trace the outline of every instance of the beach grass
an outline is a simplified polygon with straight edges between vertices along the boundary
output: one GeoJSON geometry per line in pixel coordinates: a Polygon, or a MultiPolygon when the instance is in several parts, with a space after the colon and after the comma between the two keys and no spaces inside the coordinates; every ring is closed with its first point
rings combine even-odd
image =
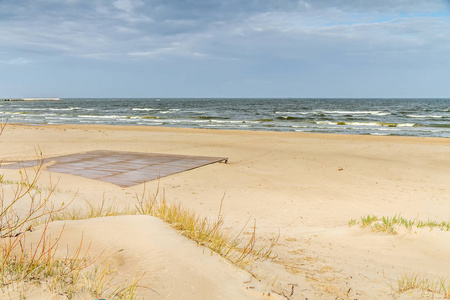
{"type": "MultiPolygon", "coordinates": [[[[104,271],[110,264],[103,265],[93,271],[88,270],[99,258],[88,258],[89,247],[82,252],[83,244],[83,237],[74,253],[62,258],[56,256],[59,243],[64,231],[64,227],[56,237],[48,233],[48,227],[55,214],[63,214],[75,198],[68,202],[57,205],[50,200],[56,189],[56,183],[44,190],[38,187],[37,183],[40,177],[43,161],[42,153],[38,150],[37,155],[39,164],[28,171],[24,168],[19,170],[20,180],[16,181],[5,180],[1,175],[0,180],[0,297],[7,296],[11,297],[15,295],[22,299],[27,298],[27,292],[34,287],[44,287],[43,289],[70,299],[76,294],[83,294],[90,298],[134,299],[141,278],[137,277],[130,282],[126,280],[119,285],[112,286],[109,284],[114,277],[114,273],[104,271]],[[26,242],[27,232],[32,231],[32,223],[41,224],[42,230],[37,243],[31,244],[26,242]],[[12,197],[5,197],[4,184],[12,187],[12,197]],[[28,209],[24,212],[17,207],[24,202],[28,204],[28,209]]],[[[6,125],[0,124],[0,136],[6,125]]]]}
{"type": "Polygon", "coordinates": [[[87,201],[87,209],[78,209],[62,212],[57,212],[51,216],[51,220],[75,220],[124,215],[148,215],[156,217],[167,223],[177,230],[183,235],[199,244],[208,248],[230,261],[239,267],[244,268],[259,260],[272,260],[276,257],[274,253],[274,248],[279,240],[279,234],[275,237],[265,242],[260,242],[257,237],[256,230],[257,232],[256,220],[254,220],[252,227],[248,226],[250,220],[249,218],[237,235],[233,236],[223,230],[224,217],[221,213],[223,198],[220,204],[217,217],[212,220],[202,217],[178,204],[170,202],[166,199],[164,194],[160,195],[158,187],[154,194],[146,194],[144,189],[143,195],[135,195],[136,203],[134,207],[126,207],[121,209],[118,205],[112,204],[106,205],[104,197],[100,204],[95,205],[87,201]],[[243,233],[246,229],[250,230],[245,238],[243,233]]]}
{"type": "Polygon", "coordinates": [[[359,225],[364,228],[367,227],[377,232],[387,232],[393,234],[397,234],[400,227],[403,227],[410,231],[411,231],[415,228],[427,228],[430,230],[438,228],[445,231],[450,231],[450,222],[444,221],[440,222],[428,219],[429,220],[419,220],[418,218],[412,219],[407,219],[401,216],[401,214],[396,214],[393,216],[384,216],[380,217],[373,215],[362,216],[358,222],[356,219],[351,219],[348,223],[349,226],[359,225]]]}
{"type": "Polygon", "coordinates": [[[24,170],[21,169],[22,181],[16,185],[12,201],[6,201],[2,192],[0,198],[0,290],[9,294],[17,292],[21,298],[26,298],[26,292],[30,288],[30,284],[36,286],[44,286],[53,293],[65,296],[68,300],[78,293],[87,294],[93,297],[124,299],[133,299],[139,286],[139,277],[134,278],[130,281],[125,280],[121,284],[110,285],[116,274],[112,272],[106,272],[105,268],[112,267],[107,264],[97,268],[93,271],[88,270],[90,266],[96,262],[99,257],[93,258],[88,257],[89,247],[82,253],[83,238],[81,238],[79,246],[72,255],[61,258],[56,256],[56,251],[64,229],[55,237],[48,234],[47,230],[54,214],[63,214],[69,203],[56,206],[50,201],[52,190],[44,195],[33,190],[39,174],[39,168],[31,179],[24,170]],[[41,222],[43,228],[37,244],[27,247],[26,232],[31,231],[31,223],[41,222]],[[16,207],[21,200],[29,201],[31,208],[24,214],[17,214],[16,207]]]}
{"type": "Polygon", "coordinates": [[[392,290],[395,295],[399,295],[405,293],[410,293],[413,291],[417,291],[425,295],[432,295],[434,300],[434,295],[440,295],[446,299],[450,299],[450,280],[444,278],[432,279],[422,276],[415,274],[405,274],[397,279],[396,284],[390,284],[392,290]]]}
{"type": "Polygon", "coordinates": [[[244,238],[242,233],[248,228],[249,218],[238,234],[233,237],[223,230],[224,217],[221,212],[224,199],[221,200],[218,212],[217,218],[210,220],[184,208],[179,204],[171,203],[166,200],[164,195],[158,198],[158,189],[154,195],[136,195],[137,202],[136,209],[139,214],[143,214],[155,216],[170,224],[184,235],[200,244],[209,248],[235,264],[243,268],[255,261],[260,260],[272,260],[276,257],[273,251],[279,239],[279,234],[262,245],[257,241],[256,230],[256,220],[254,220],[253,225],[250,229],[249,238],[244,238]]]}

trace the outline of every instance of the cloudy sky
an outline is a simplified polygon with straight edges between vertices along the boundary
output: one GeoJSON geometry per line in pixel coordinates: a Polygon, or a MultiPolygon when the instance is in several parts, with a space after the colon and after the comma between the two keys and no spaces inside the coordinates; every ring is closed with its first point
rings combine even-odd
{"type": "Polygon", "coordinates": [[[279,97],[450,97],[450,0],[115,0],[0,0],[0,97],[279,97]]]}

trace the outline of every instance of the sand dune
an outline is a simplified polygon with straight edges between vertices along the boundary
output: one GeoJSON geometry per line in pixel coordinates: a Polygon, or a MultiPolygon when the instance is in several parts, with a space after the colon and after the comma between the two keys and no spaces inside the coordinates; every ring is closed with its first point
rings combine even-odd
{"type": "MultiPolygon", "coordinates": [[[[265,287],[249,274],[239,269],[218,255],[212,254],[210,250],[199,246],[194,242],[183,237],[176,231],[159,219],[149,216],[118,216],[72,221],[56,221],[51,223],[48,229],[48,233],[53,236],[57,236],[64,231],[59,245],[68,245],[68,251],[66,247],[59,247],[57,256],[64,257],[69,253],[75,252],[82,238],[84,247],[82,253],[89,247],[88,254],[92,259],[102,255],[113,260],[118,271],[117,280],[142,276],[141,285],[150,288],[139,290],[139,294],[147,299],[261,299],[265,287]]],[[[26,234],[27,243],[36,244],[40,238],[43,226],[30,233],[26,234]]],[[[273,297],[265,297],[269,299],[277,299],[273,297]]]]}

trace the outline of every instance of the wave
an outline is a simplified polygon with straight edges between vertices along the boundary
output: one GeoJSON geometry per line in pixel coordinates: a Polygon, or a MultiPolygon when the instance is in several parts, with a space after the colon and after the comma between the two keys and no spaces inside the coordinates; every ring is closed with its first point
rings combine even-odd
{"type": "Polygon", "coordinates": [[[230,118],[224,117],[210,116],[204,115],[202,116],[189,117],[192,119],[209,120],[216,120],[220,119],[221,120],[226,120],[230,118]]]}
{"type": "Polygon", "coordinates": [[[280,117],[275,118],[278,120],[303,120],[303,118],[298,117],[284,116],[282,116],[280,117]]]}
{"type": "Polygon", "coordinates": [[[183,112],[185,112],[185,113],[200,114],[204,114],[207,112],[205,111],[201,111],[191,110],[187,110],[183,112]]]}
{"type": "Polygon", "coordinates": [[[103,119],[127,119],[127,116],[115,115],[78,115],[79,118],[89,118],[96,119],[94,118],[103,119]]]}
{"type": "MultiPolygon", "coordinates": [[[[40,109],[43,110],[60,111],[70,111],[79,110],[82,108],[78,107],[70,107],[68,108],[50,108],[40,109]]],[[[36,110],[35,108],[34,110],[36,110]]]]}
{"type": "Polygon", "coordinates": [[[308,115],[316,112],[312,111],[307,112],[291,111],[276,111],[275,114],[279,114],[292,115],[299,115],[297,114],[304,115],[308,115]]]}
{"type": "Polygon", "coordinates": [[[294,111],[276,111],[275,114],[292,115],[319,115],[323,116],[332,114],[333,115],[350,115],[348,116],[357,115],[367,115],[384,116],[393,114],[391,112],[379,111],[363,111],[331,110],[315,110],[313,111],[302,112],[294,111]]]}
{"type": "MultiPolygon", "coordinates": [[[[396,127],[419,127],[423,126],[423,125],[415,123],[398,123],[400,124],[396,124],[396,127]]],[[[391,123],[386,123],[389,124],[391,123]]],[[[381,124],[383,124],[382,122],[381,124]]],[[[393,124],[395,125],[395,123],[393,124]]]]}
{"type": "Polygon", "coordinates": [[[254,122],[273,122],[274,120],[275,119],[265,118],[267,119],[262,119],[254,120],[254,122]]]}
{"type": "Polygon", "coordinates": [[[26,115],[29,113],[25,112],[0,112],[1,113],[6,115],[10,114],[11,115],[26,115]]]}
{"type": "Polygon", "coordinates": [[[25,111],[37,111],[46,110],[46,109],[50,110],[50,108],[18,108],[18,110],[25,111]]]}
{"type": "Polygon", "coordinates": [[[132,117],[132,118],[147,119],[162,119],[161,117],[153,116],[140,116],[138,117],[132,117]]]}
{"type": "Polygon", "coordinates": [[[383,116],[392,114],[390,112],[376,111],[346,111],[334,110],[332,111],[319,111],[320,113],[331,114],[341,114],[352,115],[357,114],[362,115],[366,114],[367,115],[372,115],[383,116]]]}
{"type": "Polygon", "coordinates": [[[160,126],[165,124],[166,123],[158,122],[150,123],[142,122],[138,122],[135,124],[139,125],[152,126],[160,126]]]}
{"type": "Polygon", "coordinates": [[[427,126],[431,127],[444,128],[450,128],[450,124],[446,123],[448,124],[430,124],[427,126]]]}
{"type": "Polygon", "coordinates": [[[26,108],[20,107],[22,108],[18,108],[18,110],[23,111],[69,111],[80,110],[83,108],[79,107],[59,108],[49,108],[45,107],[35,108],[26,108]]]}
{"type": "Polygon", "coordinates": [[[417,115],[409,114],[411,115],[406,115],[407,117],[414,118],[444,118],[444,116],[438,115],[417,115]]]}
{"type": "Polygon", "coordinates": [[[344,125],[357,126],[372,126],[393,127],[417,127],[422,126],[422,125],[415,123],[396,123],[376,122],[347,122],[341,121],[343,122],[335,121],[316,121],[315,123],[319,125],[336,125],[340,126],[344,125]]]}
{"type": "Polygon", "coordinates": [[[132,108],[133,111],[154,111],[158,109],[150,108],[132,108]]]}

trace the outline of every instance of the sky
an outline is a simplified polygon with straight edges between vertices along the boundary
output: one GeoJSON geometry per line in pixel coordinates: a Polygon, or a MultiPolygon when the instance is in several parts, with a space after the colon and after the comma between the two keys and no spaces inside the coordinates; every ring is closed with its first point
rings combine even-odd
{"type": "Polygon", "coordinates": [[[208,0],[0,0],[0,98],[29,97],[91,98],[174,97],[189,98],[222,97],[377,98],[450,98],[450,0],[208,0]]]}

